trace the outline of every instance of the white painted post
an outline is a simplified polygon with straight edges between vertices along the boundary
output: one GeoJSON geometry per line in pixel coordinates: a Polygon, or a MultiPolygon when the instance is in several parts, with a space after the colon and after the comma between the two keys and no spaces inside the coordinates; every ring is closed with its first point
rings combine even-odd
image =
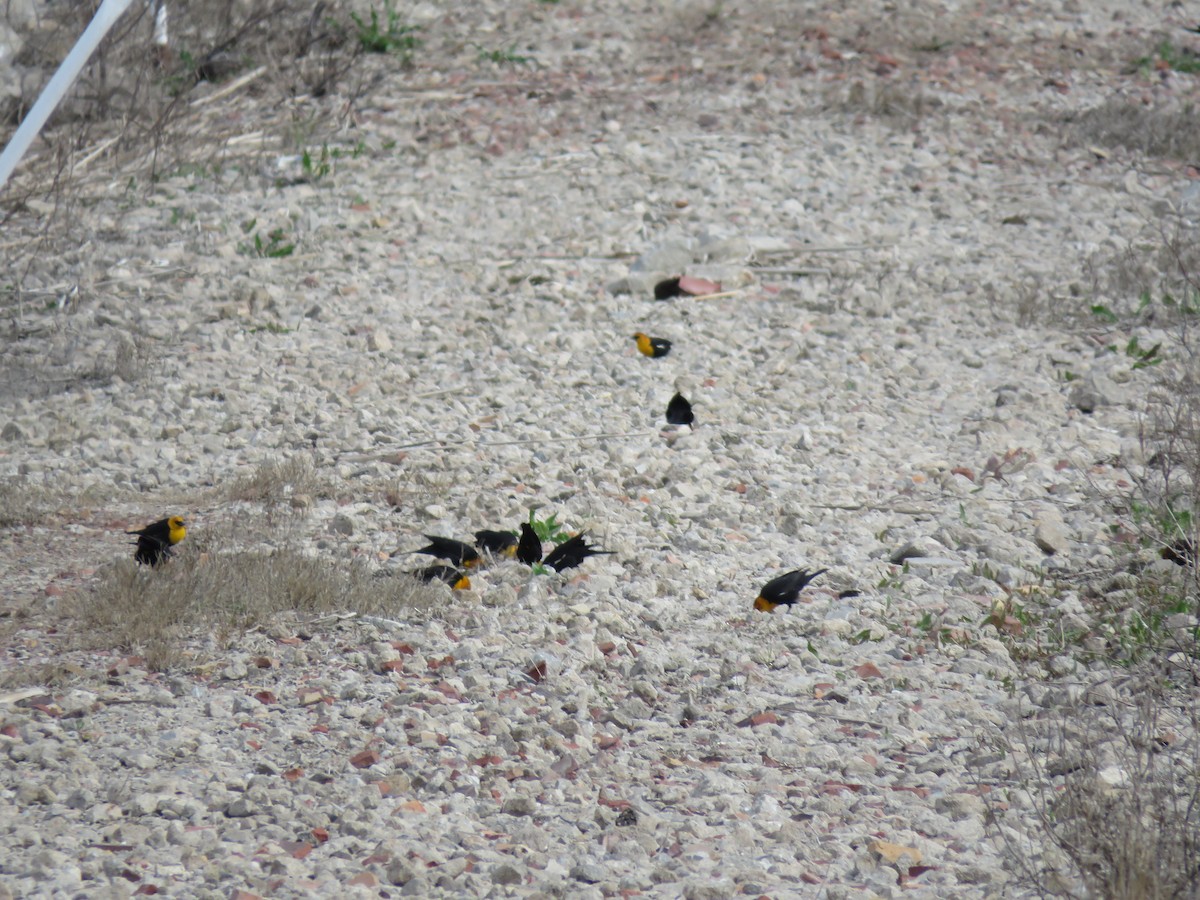
{"type": "Polygon", "coordinates": [[[0,188],[4,187],[13,171],[60,101],[73,84],[79,73],[103,38],[128,7],[133,0],[104,0],[89,25],[52,77],[0,156],[0,188]]]}

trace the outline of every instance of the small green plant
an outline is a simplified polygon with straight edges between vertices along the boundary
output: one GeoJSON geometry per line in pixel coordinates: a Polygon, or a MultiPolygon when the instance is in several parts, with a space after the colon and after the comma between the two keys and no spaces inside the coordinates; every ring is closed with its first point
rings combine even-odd
{"type": "Polygon", "coordinates": [[[886,575],[883,576],[876,586],[878,590],[893,589],[899,589],[902,585],[902,576],[909,574],[909,567],[906,561],[898,569],[893,566],[886,575]]]}
{"type": "Polygon", "coordinates": [[[313,156],[308,149],[304,150],[301,157],[301,166],[305,176],[310,181],[318,181],[329,173],[331,169],[330,161],[331,157],[328,145],[322,145],[320,153],[314,162],[313,156]]]}
{"type": "Polygon", "coordinates": [[[1134,64],[1137,69],[1147,69],[1168,68],[1174,71],[1186,74],[1200,74],[1200,55],[1186,48],[1174,46],[1169,40],[1163,40],[1152,55],[1138,58],[1134,64]]]}
{"type": "MultiPolygon", "coordinates": [[[[1161,341],[1150,348],[1142,348],[1136,336],[1131,336],[1124,347],[1125,355],[1135,360],[1131,368],[1136,370],[1157,365],[1163,362],[1163,358],[1159,354],[1161,347],[1161,341]]],[[[1111,352],[1120,352],[1116,344],[1107,346],[1111,352]]]]}
{"type": "Polygon", "coordinates": [[[357,29],[357,38],[362,51],[382,54],[393,53],[398,55],[406,60],[410,58],[413,51],[420,46],[420,41],[416,36],[418,27],[405,24],[391,2],[387,0],[384,4],[382,17],[378,8],[372,7],[369,14],[369,22],[357,13],[351,11],[350,15],[357,29]]]}
{"type": "Polygon", "coordinates": [[[511,45],[508,49],[488,50],[481,45],[475,44],[478,51],[478,61],[488,61],[498,64],[526,64],[532,61],[533,57],[516,53],[516,44],[511,45]]]}
{"type": "Polygon", "coordinates": [[[529,515],[529,523],[540,540],[557,544],[567,539],[571,536],[557,519],[557,514],[553,513],[545,518],[540,520],[535,517],[536,509],[531,509],[529,515]]]}
{"type": "Polygon", "coordinates": [[[189,51],[181,49],[178,55],[179,65],[165,75],[163,82],[170,97],[177,97],[189,91],[196,83],[196,72],[198,65],[193,55],[189,51]]]}
{"type": "Polygon", "coordinates": [[[1185,315],[1197,315],[1200,311],[1200,306],[1196,304],[1200,299],[1200,294],[1193,293],[1185,296],[1181,299],[1178,299],[1169,293],[1163,294],[1162,304],[1168,308],[1175,310],[1185,315]]]}
{"type": "Polygon", "coordinates": [[[244,233],[248,234],[254,230],[252,243],[239,243],[237,250],[241,255],[265,258],[283,258],[292,255],[295,249],[295,242],[286,242],[286,232],[281,228],[276,228],[268,232],[266,242],[258,232],[254,231],[257,222],[254,218],[242,223],[241,227],[244,233]]]}

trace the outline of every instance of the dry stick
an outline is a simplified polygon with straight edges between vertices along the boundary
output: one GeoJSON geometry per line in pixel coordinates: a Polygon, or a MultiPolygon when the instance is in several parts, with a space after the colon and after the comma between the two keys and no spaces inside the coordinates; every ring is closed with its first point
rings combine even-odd
{"type": "MultiPolygon", "coordinates": [[[[187,267],[177,266],[166,269],[144,271],[134,275],[111,278],[85,284],[75,282],[67,283],[62,283],[39,289],[35,288],[27,289],[23,293],[34,295],[53,295],[72,288],[85,287],[92,290],[122,283],[144,277],[158,278],[181,273],[194,274],[187,267]]],[[[9,245],[0,245],[1,248],[9,245]]]]}
{"type": "Polygon", "coordinates": [[[74,168],[76,172],[80,171],[101,154],[108,149],[120,139],[121,135],[116,135],[102,142],[79,161],[74,168]]]}
{"type": "Polygon", "coordinates": [[[765,274],[809,276],[816,275],[828,275],[832,274],[832,270],[823,268],[803,268],[781,267],[767,267],[751,266],[754,272],[765,274]]]}
{"type": "Polygon", "coordinates": [[[755,251],[756,256],[760,257],[821,253],[861,252],[869,250],[882,249],[888,249],[894,247],[896,243],[887,243],[885,244],[871,244],[819,247],[792,247],[775,250],[768,249],[755,251]]]}
{"type": "Polygon", "coordinates": [[[793,703],[778,706],[773,708],[783,712],[807,714],[815,718],[825,718],[846,724],[867,726],[882,730],[886,727],[882,723],[842,716],[803,706],[793,703]]]}
{"type": "Polygon", "coordinates": [[[597,434],[556,438],[550,437],[500,441],[493,442],[480,439],[476,440],[477,446],[486,447],[521,445],[545,443],[558,443],[589,440],[629,437],[642,437],[653,436],[654,432],[628,432],[626,433],[601,433],[597,434]]]}
{"type": "Polygon", "coordinates": [[[246,84],[260,76],[267,70],[267,66],[263,65],[238,78],[209,95],[190,102],[191,108],[197,108],[220,99],[236,91],[246,84]]]}

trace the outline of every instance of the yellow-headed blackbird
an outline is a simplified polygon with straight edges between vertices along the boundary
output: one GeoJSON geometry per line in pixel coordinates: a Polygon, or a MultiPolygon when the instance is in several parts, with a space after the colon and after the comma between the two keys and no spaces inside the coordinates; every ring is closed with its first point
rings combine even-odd
{"type": "Polygon", "coordinates": [[[521,535],[515,554],[518,560],[528,565],[534,565],[540,562],[542,558],[542,542],[530,524],[523,522],[520,527],[521,535]]]}
{"type": "Polygon", "coordinates": [[[770,612],[780,605],[792,606],[796,601],[802,589],[818,576],[829,570],[821,569],[810,573],[807,569],[799,569],[781,575],[771,580],[761,588],[760,593],[754,602],[754,610],[770,612]]]}
{"type": "Polygon", "coordinates": [[[598,550],[586,543],[586,531],[556,546],[543,560],[543,564],[560,572],[565,569],[579,566],[588,556],[614,553],[607,551],[598,550]]]}
{"type": "Polygon", "coordinates": [[[452,563],[470,568],[478,565],[481,560],[479,553],[471,545],[456,540],[427,534],[425,537],[430,541],[430,545],[412,552],[430,555],[439,558],[448,560],[452,563]]]}
{"type": "Polygon", "coordinates": [[[442,581],[455,590],[463,590],[470,589],[471,583],[466,573],[452,566],[434,565],[409,573],[414,577],[427,583],[437,580],[442,581]]]}
{"type": "Polygon", "coordinates": [[[680,393],[676,393],[669,402],[666,412],[667,423],[673,425],[692,425],[694,421],[694,414],[690,403],[680,393]]]}
{"type": "Polygon", "coordinates": [[[663,338],[652,337],[638,331],[631,336],[636,342],[638,351],[644,355],[652,358],[663,357],[670,352],[672,345],[671,341],[663,338]]]}
{"type": "Polygon", "coordinates": [[[517,536],[510,531],[486,530],[475,531],[475,544],[477,548],[497,556],[511,557],[515,554],[518,543],[517,536]]]}
{"type": "Polygon", "coordinates": [[[187,532],[184,519],[179,516],[173,516],[155,522],[140,530],[125,533],[138,536],[135,552],[135,560],[140,564],[156,566],[171,556],[173,545],[180,543],[186,536],[187,532]]]}
{"type": "Polygon", "coordinates": [[[1190,539],[1182,538],[1170,545],[1162,547],[1159,552],[1160,557],[1181,566],[1186,566],[1194,564],[1196,557],[1196,546],[1190,539]]]}

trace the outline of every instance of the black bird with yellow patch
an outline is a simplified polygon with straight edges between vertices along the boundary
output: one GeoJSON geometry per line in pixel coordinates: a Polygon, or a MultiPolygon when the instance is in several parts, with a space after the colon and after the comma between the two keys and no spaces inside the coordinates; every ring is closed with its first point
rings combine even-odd
{"type": "Polygon", "coordinates": [[[475,531],[475,545],[479,550],[484,551],[498,557],[511,557],[515,554],[519,540],[516,535],[510,531],[488,530],[475,531]]]}
{"type": "Polygon", "coordinates": [[[172,547],[186,538],[187,531],[184,519],[180,516],[172,516],[153,523],[140,530],[125,532],[138,537],[134,557],[138,564],[143,564],[155,567],[173,555],[172,547]]]}
{"type": "Polygon", "coordinates": [[[1160,557],[1181,566],[1193,565],[1196,560],[1196,547],[1194,542],[1187,538],[1181,538],[1169,545],[1161,547],[1159,553],[1160,557]]]}
{"type": "Polygon", "coordinates": [[[445,583],[455,590],[465,590],[470,589],[471,583],[466,573],[452,566],[434,565],[408,573],[414,577],[424,582],[429,583],[439,580],[445,583]]]}
{"type": "Polygon", "coordinates": [[[692,425],[695,419],[691,404],[678,391],[670,401],[666,410],[666,422],[671,425],[692,425]]]}
{"type": "Polygon", "coordinates": [[[532,566],[542,561],[542,543],[536,532],[530,524],[523,522],[520,527],[521,535],[515,551],[516,558],[521,562],[532,566]]]}
{"type": "Polygon", "coordinates": [[[554,548],[543,560],[543,564],[560,572],[566,569],[578,566],[589,556],[614,553],[611,551],[603,551],[588,545],[585,539],[586,531],[563,542],[554,548]]]}
{"type": "Polygon", "coordinates": [[[657,358],[665,356],[671,351],[672,341],[662,338],[652,337],[640,332],[632,334],[639,352],[648,357],[657,358]]]}
{"type": "Polygon", "coordinates": [[[430,545],[411,552],[430,555],[441,559],[445,559],[455,564],[470,568],[480,564],[481,557],[474,547],[464,542],[448,538],[426,534],[425,537],[430,541],[430,545]]]}
{"type": "Polygon", "coordinates": [[[798,597],[803,588],[828,569],[820,569],[811,573],[806,569],[799,569],[781,575],[771,580],[761,588],[759,595],[754,602],[754,610],[771,612],[781,605],[790,606],[797,602],[798,597]]]}

